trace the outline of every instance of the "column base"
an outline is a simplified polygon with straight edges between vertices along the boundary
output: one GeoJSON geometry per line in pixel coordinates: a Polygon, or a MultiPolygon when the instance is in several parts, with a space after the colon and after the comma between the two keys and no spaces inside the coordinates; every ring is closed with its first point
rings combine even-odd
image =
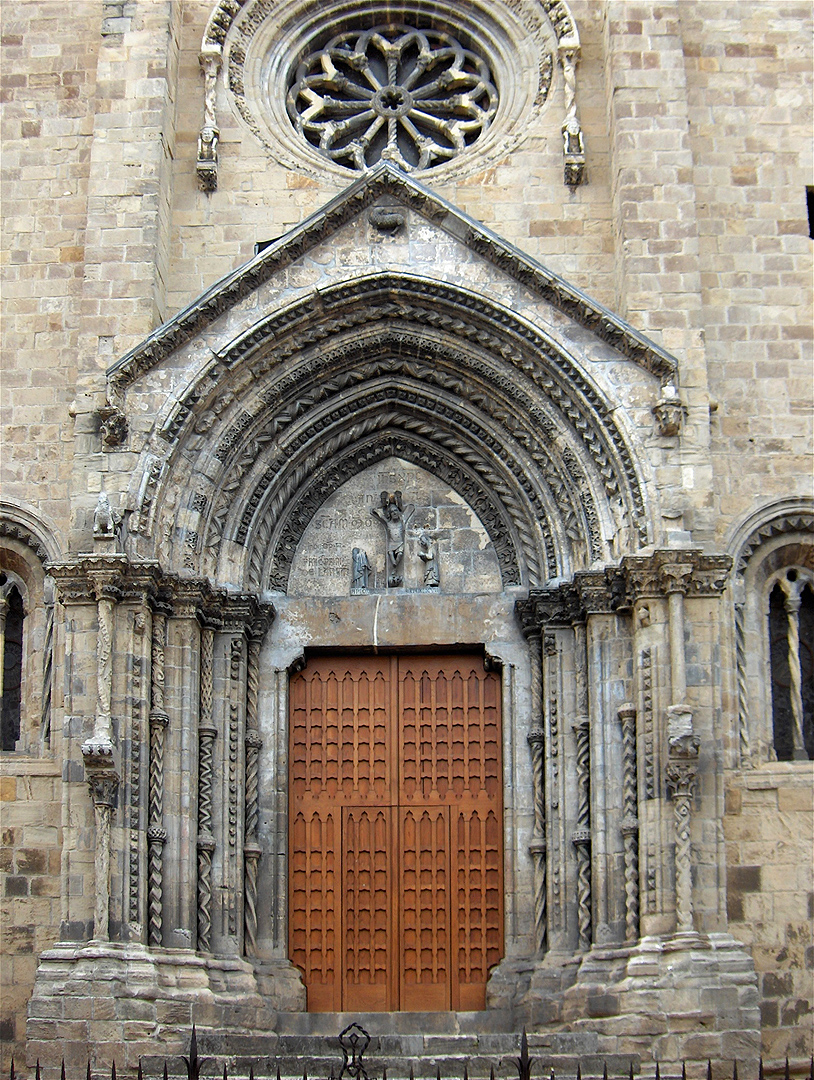
{"type": "Polygon", "coordinates": [[[707,1061],[737,1060],[745,1075],[756,1075],[761,1046],[758,984],[753,961],[745,947],[730,935],[687,933],[644,937],[632,945],[595,947],[583,956],[573,983],[557,991],[557,959],[545,957],[530,975],[528,989],[516,1004],[517,1013],[527,1016],[531,1030],[582,1033],[586,1036],[586,1052],[633,1055],[643,1064],[673,1065],[680,1070],[682,1062],[705,1065],[707,1061]]]}
{"type": "Polygon", "coordinates": [[[89,1059],[92,1069],[108,1069],[115,1058],[117,1069],[136,1074],[139,1058],[158,1055],[170,1057],[188,1053],[191,1028],[214,1031],[273,1032],[277,1013],[305,1008],[305,991],[298,972],[288,961],[258,963],[257,968],[241,958],[211,956],[184,949],[148,948],[142,944],[93,941],[86,943],[60,943],[41,954],[27,1019],[27,1057],[30,1067],[40,1060],[44,1080],[57,1076],[62,1057],[67,1066],[84,1069],[89,1059]]]}

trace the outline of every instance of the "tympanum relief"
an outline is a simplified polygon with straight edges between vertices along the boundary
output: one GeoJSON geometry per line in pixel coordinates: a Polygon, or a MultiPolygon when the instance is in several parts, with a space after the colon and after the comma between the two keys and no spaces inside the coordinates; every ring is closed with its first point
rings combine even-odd
{"type": "Polygon", "coordinates": [[[290,596],[339,596],[399,590],[456,593],[500,592],[502,587],[498,560],[488,533],[475,512],[457,492],[425,470],[403,459],[392,457],[363,471],[345,484],[321,506],[306,529],[293,561],[289,590],[290,596]]]}

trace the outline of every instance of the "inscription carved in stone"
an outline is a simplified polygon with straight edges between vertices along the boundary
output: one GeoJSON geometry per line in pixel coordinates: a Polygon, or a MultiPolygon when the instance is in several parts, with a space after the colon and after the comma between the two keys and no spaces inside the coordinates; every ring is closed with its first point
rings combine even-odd
{"type": "Polygon", "coordinates": [[[387,589],[389,535],[371,511],[381,508],[381,491],[402,491],[402,505],[412,513],[405,525],[402,564],[403,588],[411,591],[438,590],[448,593],[498,592],[502,589],[499,561],[490,537],[477,514],[459,494],[431,473],[403,459],[392,457],[370,467],[348,481],[322,504],[305,530],[292,561],[288,595],[346,595],[364,590],[365,575],[370,592],[387,589]],[[430,548],[422,547],[421,533],[426,533],[430,548]],[[443,579],[438,569],[443,564],[443,579]]]}

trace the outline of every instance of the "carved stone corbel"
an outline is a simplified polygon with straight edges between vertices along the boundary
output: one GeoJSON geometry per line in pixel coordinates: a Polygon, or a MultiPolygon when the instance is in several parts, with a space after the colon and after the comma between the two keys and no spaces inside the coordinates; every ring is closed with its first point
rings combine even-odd
{"type": "Polygon", "coordinates": [[[667,383],[662,386],[661,397],[651,410],[655,416],[660,436],[673,437],[679,435],[686,412],[686,406],[682,403],[677,386],[671,383],[667,383]]]}

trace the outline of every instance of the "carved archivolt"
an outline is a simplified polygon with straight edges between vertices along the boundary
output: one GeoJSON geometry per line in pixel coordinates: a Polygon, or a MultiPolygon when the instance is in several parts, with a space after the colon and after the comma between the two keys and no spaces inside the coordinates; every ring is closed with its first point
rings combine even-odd
{"type": "Polygon", "coordinates": [[[436,284],[426,296],[425,283],[386,275],[325,290],[318,307],[311,300],[265,319],[223,349],[165,417],[145,456],[145,477],[132,525],[156,538],[162,562],[248,588],[284,589],[296,545],[314,512],[341,484],[369,464],[395,453],[445,479],[479,513],[495,546],[505,584],[536,584],[607,559],[615,535],[634,548],[648,541],[643,482],[627,440],[600,393],[567,354],[529,324],[462,291],[436,284]]]}

